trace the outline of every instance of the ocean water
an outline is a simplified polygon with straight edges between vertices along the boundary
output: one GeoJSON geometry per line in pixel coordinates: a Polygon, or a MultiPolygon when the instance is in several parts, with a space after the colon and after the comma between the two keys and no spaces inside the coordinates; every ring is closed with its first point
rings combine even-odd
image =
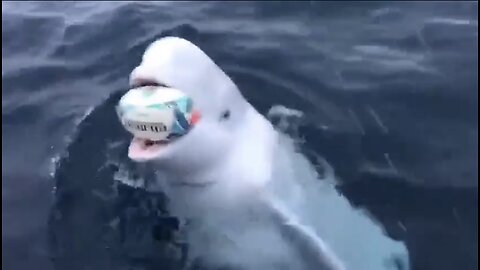
{"type": "Polygon", "coordinates": [[[338,187],[354,206],[368,211],[383,226],[390,237],[404,242],[409,250],[412,270],[478,269],[478,76],[478,2],[306,2],[156,2],[44,2],[2,2],[2,267],[12,269],[175,269],[175,259],[166,244],[177,224],[162,208],[162,199],[118,184],[113,179],[120,169],[116,159],[124,153],[127,141],[112,109],[122,92],[128,88],[128,74],[137,65],[147,45],[159,37],[174,35],[189,39],[201,48],[232,77],[248,100],[265,116],[274,104],[302,111],[305,116],[296,135],[304,139],[304,152],[315,163],[318,155],[327,160],[340,180],[338,187]]]}

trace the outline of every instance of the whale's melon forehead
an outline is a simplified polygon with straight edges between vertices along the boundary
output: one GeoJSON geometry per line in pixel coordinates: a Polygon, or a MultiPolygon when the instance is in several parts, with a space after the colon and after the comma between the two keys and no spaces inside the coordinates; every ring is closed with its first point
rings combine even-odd
{"type": "Polygon", "coordinates": [[[149,45],[145,53],[148,53],[153,50],[164,50],[168,52],[188,49],[195,49],[201,51],[201,49],[194,44],[189,41],[188,40],[176,37],[164,37],[153,42],[149,45]]]}
{"type": "Polygon", "coordinates": [[[213,60],[198,47],[189,41],[175,37],[165,37],[152,43],[146,50],[143,56],[141,64],[132,73],[133,77],[149,79],[154,79],[158,82],[180,90],[190,96],[201,110],[204,116],[211,115],[217,117],[221,112],[238,103],[244,103],[243,98],[233,81],[221,69],[213,60]]]}
{"type": "Polygon", "coordinates": [[[204,64],[214,65],[213,61],[197,46],[187,40],[175,37],[165,37],[150,44],[144,53],[143,58],[144,63],[153,61],[170,65],[182,62],[190,66],[195,65],[206,65],[204,64]]]}

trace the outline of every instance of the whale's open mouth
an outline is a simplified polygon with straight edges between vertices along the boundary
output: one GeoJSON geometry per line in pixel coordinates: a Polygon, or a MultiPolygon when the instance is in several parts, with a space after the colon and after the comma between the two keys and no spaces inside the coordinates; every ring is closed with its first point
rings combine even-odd
{"type": "Polygon", "coordinates": [[[152,140],[134,137],[131,142],[128,151],[128,155],[130,159],[141,161],[147,161],[153,159],[162,153],[164,149],[170,145],[170,144],[174,143],[174,140],[166,141],[152,141],[152,140]]]}
{"type": "MultiPolygon", "coordinates": [[[[157,141],[144,138],[134,137],[131,142],[128,151],[128,156],[132,159],[138,161],[147,161],[155,158],[159,156],[170,146],[175,143],[179,139],[186,136],[190,133],[190,130],[193,126],[198,120],[199,116],[198,112],[193,112],[197,116],[192,117],[189,130],[184,134],[181,135],[177,134],[172,134],[165,140],[161,140],[157,141]]],[[[131,87],[134,88],[146,86],[155,86],[172,87],[153,79],[141,78],[136,77],[132,79],[131,87]]]]}

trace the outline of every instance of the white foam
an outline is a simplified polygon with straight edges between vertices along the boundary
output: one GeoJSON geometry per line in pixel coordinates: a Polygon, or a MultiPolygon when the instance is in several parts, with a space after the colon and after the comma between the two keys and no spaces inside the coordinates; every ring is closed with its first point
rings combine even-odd
{"type": "Polygon", "coordinates": [[[451,18],[446,18],[434,17],[436,18],[431,18],[426,20],[427,23],[437,24],[456,25],[469,25],[478,26],[478,22],[474,20],[465,19],[451,18]]]}

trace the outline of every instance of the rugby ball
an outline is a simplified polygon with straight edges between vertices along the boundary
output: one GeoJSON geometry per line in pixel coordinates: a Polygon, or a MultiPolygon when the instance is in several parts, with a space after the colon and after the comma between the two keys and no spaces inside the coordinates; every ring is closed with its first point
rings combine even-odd
{"type": "Polygon", "coordinates": [[[189,129],[192,122],[193,102],[191,98],[181,91],[174,88],[155,86],[144,86],[129,90],[126,94],[121,97],[117,107],[117,113],[120,120],[125,129],[136,137],[156,141],[167,141],[173,137],[184,135],[189,129]]]}

